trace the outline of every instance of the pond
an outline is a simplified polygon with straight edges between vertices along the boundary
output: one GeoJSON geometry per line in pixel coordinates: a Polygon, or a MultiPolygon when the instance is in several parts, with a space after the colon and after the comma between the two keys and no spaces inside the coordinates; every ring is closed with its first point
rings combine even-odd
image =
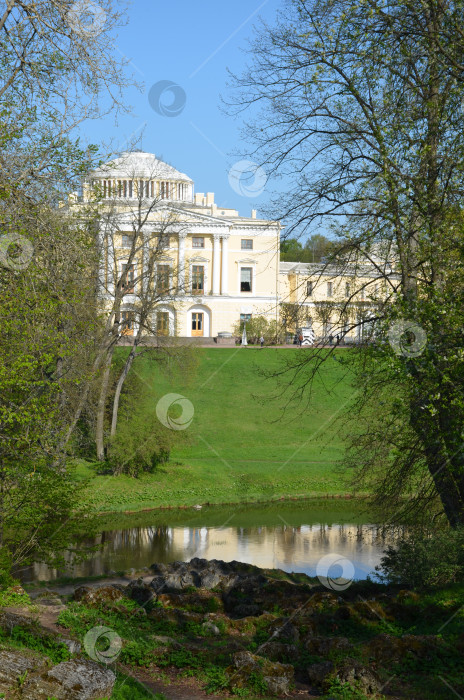
{"type": "Polygon", "coordinates": [[[302,572],[314,577],[318,562],[326,555],[337,555],[352,562],[354,579],[365,579],[375,568],[389,539],[379,526],[375,525],[369,515],[365,501],[344,501],[328,499],[293,502],[281,502],[264,505],[218,506],[203,507],[199,512],[193,509],[156,511],[129,516],[104,516],[101,533],[91,542],[102,546],[88,560],[74,565],[70,555],[66,569],[59,571],[38,563],[23,573],[23,581],[52,580],[60,576],[88,577],[148,567],[155,562],[187,561],[194,557],[246,562],[265,568],[279,568],[289,572],[302,572]]]}

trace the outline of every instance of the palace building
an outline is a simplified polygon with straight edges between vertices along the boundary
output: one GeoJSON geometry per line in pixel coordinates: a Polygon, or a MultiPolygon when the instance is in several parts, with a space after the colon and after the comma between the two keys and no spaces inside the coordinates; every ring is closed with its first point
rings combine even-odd
{"type": "Polygon", "coordinates": [[[338,271],[334,267],[300,263],[280,262],[280,223],[257,218],[256,211],[252,210],[249,217],[240,216],[236,210],[219,206],[214,199],[214,193],[195,193],[193,179],[149,153],[136,151],[124,154],[90,174],[83,186],[82,196],[72,200],[80,206],[96,202],[103,213],[101,234],[102,246],[101,274],[103,303],[109,304],[119,275],[123,272],[130,278],[121,311],[130,335],[137,325],[137,301],[144,283],[141,272],[148,259],[143,245],[129,265],[128,255],[134,235],[139,235],[148,246],[156,244],[157,280],[164,280],[164,286],[175,290],[159,300],[153,311],[156,316],[153,326],[159,334],[182,337],[213,338],[232,332],[238,321],[262,315],[292,334],[298,326],[311,326],[318,339],[334,333],[352,341],[359,337],[359,330],[350,328],[384,293],[374,266],[338,271]],[[349,312],[344,314],[342,327],[332,312],[336,303],[344,299],[349,312]],[[107,231],[110,219],[111,238],[107,231]]]}

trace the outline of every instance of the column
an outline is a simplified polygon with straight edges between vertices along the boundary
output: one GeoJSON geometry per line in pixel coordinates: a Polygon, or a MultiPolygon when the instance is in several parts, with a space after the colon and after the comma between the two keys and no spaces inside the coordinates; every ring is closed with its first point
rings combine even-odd
{"type": "Polygon", "coordinates": [[[222,238],[222,283],[221,294],[226,295],[228,294],[228,241],[229,235],[224,235],[222,238]]]}
{"type": "Polygon", "coordinates": [[[212,291],[214,295],[219,295],[220,291],[220,239],[219,234],[214,234],[213,239],[213,286],[212,291]]]}
{"type": "Polygon", "coordinates": [[[185,232],[180,232],[178,238],[178,289],[180,293],[185,293],[185,242],[187,235],[185,232]]]}

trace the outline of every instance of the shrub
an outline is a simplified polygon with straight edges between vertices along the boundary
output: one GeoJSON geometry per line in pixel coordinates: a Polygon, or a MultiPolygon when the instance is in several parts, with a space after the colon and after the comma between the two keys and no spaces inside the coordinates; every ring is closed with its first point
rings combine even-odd
{"type": "Polygon", "coordinates": [[[432,531],[415,530],[406,539],[386,549],[380,564],[376,569],[381,579],[389,583],[403,584],[416,588],[433,588],[464,581],[464,527],[454,530],[448,529],[432,531]]]}

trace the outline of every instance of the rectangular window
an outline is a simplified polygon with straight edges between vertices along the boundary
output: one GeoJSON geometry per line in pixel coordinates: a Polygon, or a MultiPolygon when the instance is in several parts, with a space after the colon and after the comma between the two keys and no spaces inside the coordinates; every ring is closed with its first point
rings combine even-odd
{"type": "Polygon", "coordinates": [[[327,285],[327,297],[332,297],[333,291],[333,284],[332,282],[328,282],[327,285]]]}
{"type": "Polygon", "coordinates": [[[241,267],[240,288],[240,292],[252,292],[252,268],[246,267],[241,267]]]}
{"type": "Polygon", "coordinates": [[[351,291],[350,290],[350,284],[351,283],[347,282],[345,284],[345,296],[346,298],[350,298],[351,291]]]}
{"type": "Polygon", "coordinates": [[[246,322],[250,321],[252,316],[251,312],[250,314],[240,314],[240,322],[242,325],[246,322]]]}
{"type": "Polygon", "coordinates": [[[170,286],[170,266],[163,264],[162,265],[158,265],[157,270],[157,291],[160,293],[165,293],[169,290],[170,286]]]}
{"type": "Polygon", "coordinates": [[[201,265],[192,265],[192,293],[197,294],[202,294],[204,290],[204,267],[201,265]]]}
{"type": "Polygon", "coordinates": [[[169,335],[169,312],[157,312],[157,334],[160,335],[165,335],[165,336],[169,335]]]}
{"type": "Polygon", "coordinates": [[[121,319],[122,333],[126,335],[133,335],[134,325],[134,313],[131,311],[122,311],[121,315],[121,319]]]}
{"type": "Polygon", "coordinates": [[[241,242],[241,249],[244,250],[252,250],[253,248],[253,240],[251,239],[242,239],[241,242]]]}
{"type": "Polygon", "coordinates": [[[134,234],[122,233],[122,247],[127,248],[132,248],[132,247],[134,240],[134,234]]]}
{"type": "Polygon", "coordinates": [[[204,237],[193,237],[192,240],[192,248],[203,248],[205,247],[204,242],[204,237]]]}
{"type": "Polygon", "coordinates": [[[135,275],[134,264],[126,265],[128,264],[122,264],[122,272],[123,282],[122,287],[125,293],[134,293],[134,283],[135,275]]]}
{"type": "Polygon", "coordinates": [[[309,297],[313,295],[313,283],[312,281],[308,281],[306,287],[306,295],[309,297]]]}

